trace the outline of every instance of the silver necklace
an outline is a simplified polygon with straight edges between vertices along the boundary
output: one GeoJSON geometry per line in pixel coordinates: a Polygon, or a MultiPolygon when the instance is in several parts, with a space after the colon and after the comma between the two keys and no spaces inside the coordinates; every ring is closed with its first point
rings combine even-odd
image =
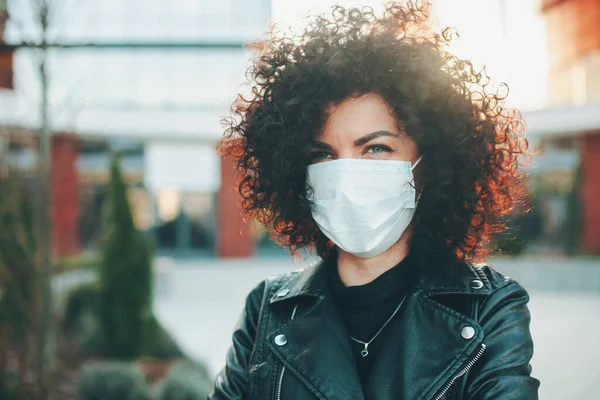
{"type": "Polygon", "coordinates": [[[397,307],[392,314],[388,319],[372,338],[367,342],[362,341],[354,338],[350,335],[350,339],[357,343],[361,344],[365,347],[360,353],[363,358],[369,354],[368,347],[378,336],[394,317],[402,306],[408,294],[406,293],[397,307]]]}

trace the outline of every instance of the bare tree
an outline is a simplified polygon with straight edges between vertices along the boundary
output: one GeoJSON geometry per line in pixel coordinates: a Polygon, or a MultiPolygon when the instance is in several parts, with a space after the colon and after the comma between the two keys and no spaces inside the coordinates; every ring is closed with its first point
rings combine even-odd
{"type": "Polygon", "coordinates": [[[64,6],[64,0],[8,0],[7,5],[10,17],[10,23],[14,24],[17,44],[31,52],[31,58],[39,85],[38,107],[37,118],[38,123],[37,134],[38,159],[37,165],[36,218],[36,237],[37,291],[39,322],[35,341],[38,354],[35,358],[41,399],[48,398],[53,357],[52,322],[52,297],[51,284],[53,259],[52,261],[51,211],[52,207],[51,184],[51,113],[49,97],[50,91],[49,56],[49,43],[53,41],[59,16],[64,6]]]}

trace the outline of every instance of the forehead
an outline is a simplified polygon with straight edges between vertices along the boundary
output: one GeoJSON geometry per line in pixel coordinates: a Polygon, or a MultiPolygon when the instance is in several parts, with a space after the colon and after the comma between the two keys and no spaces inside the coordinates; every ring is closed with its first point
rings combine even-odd
{"type": "Polygon", "coordinates": [[[399,123],[391,107],[379,94],[366,94],[359,97],[350,97],[337,104],[331,105],[326,109],[326,119],[320,137],[323,138],[334,136],[342,135],[348,138],[353,137],[380,130],[387,130],[393,132],[397,132],[399,123]]]}

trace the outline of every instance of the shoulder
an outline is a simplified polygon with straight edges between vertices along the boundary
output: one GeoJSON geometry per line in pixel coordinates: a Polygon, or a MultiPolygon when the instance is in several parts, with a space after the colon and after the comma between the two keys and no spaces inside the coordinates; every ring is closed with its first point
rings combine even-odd
{"type": "Polygon", "coordinates": [[[529,322],[530,316],[528,305],[530,298],[529,294],[523,286],[513,279],[497,271],[486,264],[477,267],[482,274],[488,279],[491,287],[491,291],[482,301],[480,307],[480,318],[485,322],[505,320],[509,319],[513,322],[518,321],[529,322]]]}
{"type": "Polygon", "coordinates": [[[488,264],[472,264],[472,267],[477,271],[479,275],[485,277],[489,283],[491,291],[489,296],[498,296],[507,295],[513,293],[519,293],[528,296],[527,291],[517,281],[510,277],[499,272],[488,264]]]}
{"type": "Polygon", "coordinates": [[[309,270],[314,268],[312,265],[307,267],[296,269],[292,271],[282,273],[271,276],[266,278],[263,282],[266,285],[273,288],[273,287],[278,288],[285,286],[290,282],[298,278],[302,274],[309,270]]]}
{"type": "Polygon", "coordinates": [[[305,274],[310,273],[314,268],[313,264],[311,266],[300,269],[270,276],[264,279],[255,286],[248,295],[247,301],[256,304],[261,304],[274,298],[276,298],[277,293],[283,289],[291,286],[305,274]]]}
{"type": "Polygon", "coordinates": [[[497,271],[488,264],[465,263],[456,264],[441,264],[423,271],[420,280],[420,287],[426,297],[433,298],[444,305],[454,310],[479,319],[485,313],[501,312],[504,306],[510,306],[511,302],[516,302],[522,305],[529,301],[529,296],[523,287],[516,281],[497,271]]]}
{"type": "Polygon", "coordinates": [[[419,282],[421,287],[427,295],[431,296],[444,295],[475,295],[479,297],[487,297],[502,289],[509,286],[516,288],[522,288],[517,282],[497,271],[488,264],[478,264],[470,262],[462,262],[458,263],[444,263],[421,266],[419,282]]]}

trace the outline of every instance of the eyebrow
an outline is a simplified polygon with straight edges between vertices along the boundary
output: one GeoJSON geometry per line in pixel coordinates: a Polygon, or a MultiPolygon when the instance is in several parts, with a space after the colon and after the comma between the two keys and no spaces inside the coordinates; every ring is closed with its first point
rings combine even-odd
{"type": "Polygon", "coordinates": [[[384,136],[399,137],[400,135],[401,134],[391,132],[386,130],[380,130],[368,134],[362,137],[355,140],[354,143],[355,146],[358,147],[362,146],[367,143],[377,138],[384,136]]]}
{"type": "Polygon", "coordinates": [[[311,142],[311,146],[317,149],[322,150],[328,150],[332,151],[333,150],[332,146],[324,142],[314,140],[311,142]]]}
{"type": "MultiPolygon", "coordinates": [[[[396,137],[400,137],[400,134],[391,132],[386,130],[378,130],[380,131],[375,131],[359,138],[354,141],[354,147],[360,147],[369,142],[380,137],[385,136],[396,137]]],[[[333,150],[332,146],[326,143],[316,140],[311,141],[311,146],[317,149],[323,150],[327,150],[331,151],[333,150]]]]}

